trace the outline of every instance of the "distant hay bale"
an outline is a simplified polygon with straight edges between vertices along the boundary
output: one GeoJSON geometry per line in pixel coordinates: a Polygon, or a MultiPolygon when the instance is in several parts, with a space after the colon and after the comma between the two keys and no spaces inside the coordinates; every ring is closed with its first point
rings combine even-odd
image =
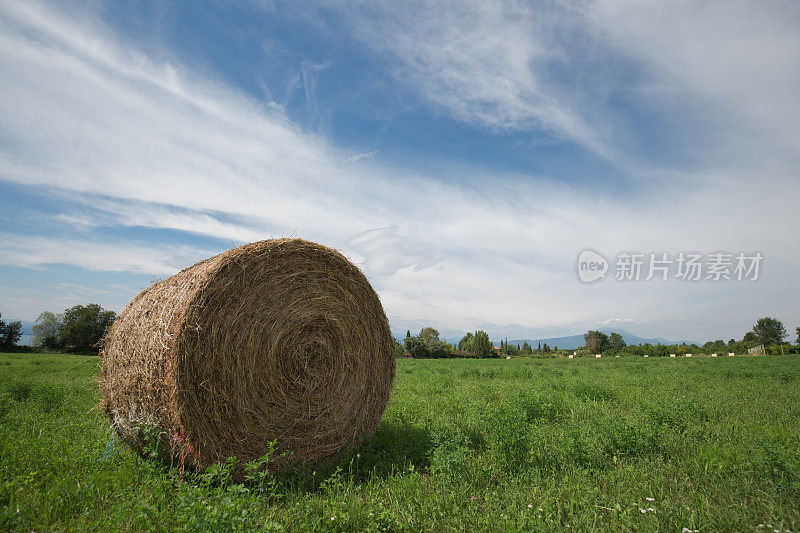
{"type": "Polygon", "coordinates": [[[395,371],[395,352],[389,326],[379,299],[362,272],[335,250],[301,239],[276,239],[249,244],[212,257],[142,291],[116,320],[103,341],[101,386],[102,406],[121,437],[139,451],[152,446],[190,466],[202,468],[233,456],[245,463],[266,454],[270,441],[277,439],[277,450],[288,453],[271,466],[276,470],[293,464],[311,464],[332,456],[373,434],[387,405],[395,371]]]}

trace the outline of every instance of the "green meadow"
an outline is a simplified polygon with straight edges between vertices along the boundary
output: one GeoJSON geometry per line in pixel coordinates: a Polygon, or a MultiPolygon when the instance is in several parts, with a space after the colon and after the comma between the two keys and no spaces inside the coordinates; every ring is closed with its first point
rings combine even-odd
{"type": "Polygon", "coordinates": [[[336,462],[272,477],[253,474],[246,483],[234,483],[226,466],[198,473],[138,456],[113,435],[97,405],[98,358],[86,356],[0,353],[0,530],[155,530],[176,531],[287,530],[400,531],[529,530],[800,531],[800,356],[660,358],[464,360],[399,360],[392,398],[375,436],[336,462]]]}

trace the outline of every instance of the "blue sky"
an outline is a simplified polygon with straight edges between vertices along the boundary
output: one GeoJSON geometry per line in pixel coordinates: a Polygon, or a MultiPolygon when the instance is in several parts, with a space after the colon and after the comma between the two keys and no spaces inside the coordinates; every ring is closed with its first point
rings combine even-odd
{"type": "Polygon", "coordinates": [[[494,337],[534,337],[570,334],[601,326],[620,327],[638,335],[699,339],[741,337],[760,315],[778,316],[793,330],[798,323],[796,282],[800,138],[800,9],[789,2],[653,2],[599,0],[567,2],[320,2],[315,4],[275,2],[4,2],[0,8],[0,311],[5,317],[32,320],[41,312],[93,301],[118,311],[143,287],[201,259],[247,241],[294,235],[334,246],[361,266],[374,285],[397,332],[432,324],[449,335],[484,327],[494,337]],[[613,258],[619,253],[760,252],[765,256],[759,280],[748,282],[614,281],[586,285],[577,281],[575,257],[587,247],[613,258]]]}

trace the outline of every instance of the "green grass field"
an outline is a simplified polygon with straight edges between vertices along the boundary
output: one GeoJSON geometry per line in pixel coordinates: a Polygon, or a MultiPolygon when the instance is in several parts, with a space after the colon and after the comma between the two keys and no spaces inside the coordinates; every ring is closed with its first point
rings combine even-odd
{"type": "Polygon", "coordinates": [[[556,360],[400,360],[391,402],[375,437],[336,463],[242,485],[226,481],[225,469],[200,475],[139,457],[113,437],[106,420],[96,408],[98,358],[66,355],[1,354],[0,367],[0,530],[309,530],[599,530],[800,531],[800,356],[671,359],[643,358],[556,360]]]}

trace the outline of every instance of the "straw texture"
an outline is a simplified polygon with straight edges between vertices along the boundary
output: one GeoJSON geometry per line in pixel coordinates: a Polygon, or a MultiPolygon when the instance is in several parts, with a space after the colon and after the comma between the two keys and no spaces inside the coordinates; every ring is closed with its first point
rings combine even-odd
{"type": "Polygon", "coordinates": [[[362,272],[334,249],[299,239],[276,239],[249,244],[212,257],[142,291],[116,320],[103,341],[101,386],[102,406],[120,436],[139,451],[150,445],[199,469],[234,456],[244,463],[265,454],[270,441],[277,439],[277,450],[289,453],[272,465],[273,469],[318,462],[360,442],[374,432],[387,405],[395,370],[395,355],[388,323],[379,299],[362,272]]]}

